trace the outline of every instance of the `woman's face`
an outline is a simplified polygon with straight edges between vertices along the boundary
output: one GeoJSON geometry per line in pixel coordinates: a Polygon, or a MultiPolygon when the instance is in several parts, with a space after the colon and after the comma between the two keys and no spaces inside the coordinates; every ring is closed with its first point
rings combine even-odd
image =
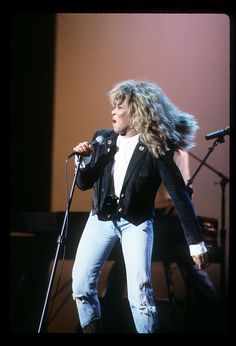
{"type": "Polygon", "coordinates": [[[115,132],[122,135],[129,137],[131,135],[137,134],[136,133],[136,131],[131,127],[130,126],[130,122],[128,116],[128,105],[126,100],[122,103],[115,103],[112,110],[112,125],[115,132]]]}

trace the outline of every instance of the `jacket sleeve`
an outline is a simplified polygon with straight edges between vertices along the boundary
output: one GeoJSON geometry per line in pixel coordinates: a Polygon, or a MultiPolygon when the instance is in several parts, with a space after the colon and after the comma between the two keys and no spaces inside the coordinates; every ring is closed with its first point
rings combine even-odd
{"type": "Polygon", "coordinates": [[[165,154],[165,155],[158,159],[159,171],[163,182],[172,200],[177,213],[178,217],[183,229],[187,243],[190,245],[196,244],[203,241],[203,237],[202,230],[195,212],[193,204],[180,171],[173,159],[173,152],[169,152],[165,154]]]}
{"type": "MultiPolygon", "coordinates": [[[[83,161],[83,157],[81,162],[85,165],[79,169],[78,174],[76,179],[76,183],[79,188],[84,191],[92,188],[102,174],[109,158],[105,153],[105,145],[96,145],[90,156],[86,157],[88,159],[83,161]]],[[[105,137],[110,136],[111,130],[106,130],[102,129],[95,132],[93,136],[92,141],[94,141],[97,136],[101,136],[105,137]]]]}

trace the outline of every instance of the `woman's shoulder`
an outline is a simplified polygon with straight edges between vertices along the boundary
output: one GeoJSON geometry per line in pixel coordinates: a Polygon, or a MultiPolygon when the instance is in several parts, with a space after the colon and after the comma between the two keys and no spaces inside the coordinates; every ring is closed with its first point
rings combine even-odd
{"type": "Polygon", "coordinates": [[[111,136],[116,133],[114,131],[113,129],[99,129],[95,132],[94,137],[98,136],[102,136],[106,138],[111,136]]]}

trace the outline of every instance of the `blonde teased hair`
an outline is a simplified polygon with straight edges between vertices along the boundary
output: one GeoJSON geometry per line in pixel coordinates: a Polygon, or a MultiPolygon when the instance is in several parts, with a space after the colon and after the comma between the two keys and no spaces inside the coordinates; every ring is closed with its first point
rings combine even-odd
{"type": "Polygon", "coordinates": [[[199,127],[197,121],[193,115],[181,111],[173,104],[159,86],[151,82],[127,80],[117,84],[109,91],[108,95],[112,105],[123,103],[126,99],[129,109],[128,116],[130,121],[130,125],[140,134],[141,139],[147,146],[149,150],[155,157],[159,157],[169,150],[178,151],[179,149],[184,150],[188,150],[195,146],[194,140],[196,132],[199,127]]]}

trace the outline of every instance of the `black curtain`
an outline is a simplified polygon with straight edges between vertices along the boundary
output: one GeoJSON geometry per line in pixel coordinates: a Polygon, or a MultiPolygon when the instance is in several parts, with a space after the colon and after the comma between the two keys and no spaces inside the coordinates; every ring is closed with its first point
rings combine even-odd
{"type": "Polygon", "coordinates": [[[48,211],[50,208],[51,178],[51,158],[53,111],[54,64],[55,18],[55,14],[15,14],[11,16],[11,164],[10,197],[11,211],[17,212],[26,211],[48,211]]]}

